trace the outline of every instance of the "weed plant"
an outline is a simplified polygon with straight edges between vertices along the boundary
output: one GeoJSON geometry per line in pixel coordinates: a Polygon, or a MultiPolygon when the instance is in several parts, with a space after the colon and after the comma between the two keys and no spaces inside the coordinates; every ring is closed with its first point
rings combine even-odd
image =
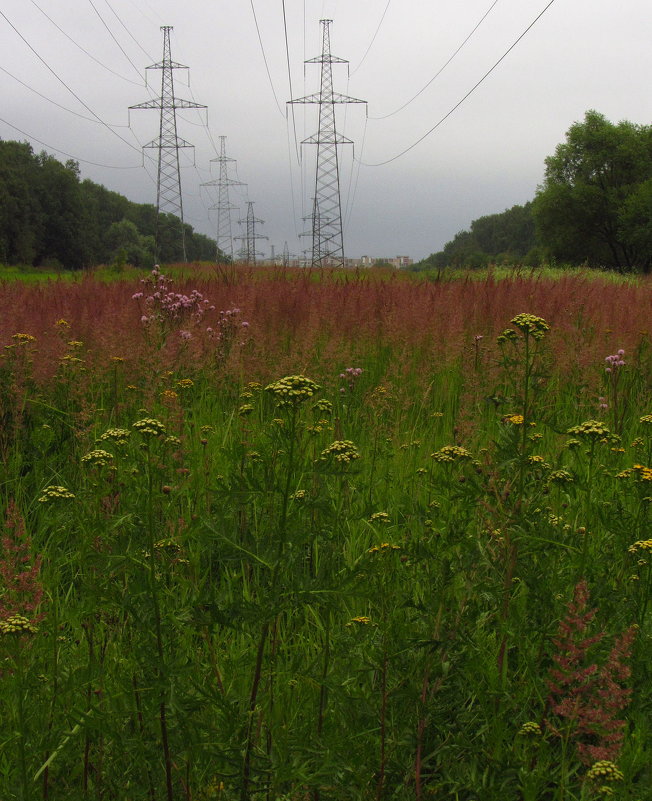
{"type": "Polygon", "coordinates": [[[175,281],[154,272],[143,284],[84,281],[68,285],[4,286],[0,376],[0,798],[22,801],[96,799],[135,801],[380,801],[439,798],[463,801],[586,801],[603,798],[651,800],[652,474],[652,405],[649,334],[650,287],[523,278],[431,284],[389,276],[236,270],[175,281]]]}

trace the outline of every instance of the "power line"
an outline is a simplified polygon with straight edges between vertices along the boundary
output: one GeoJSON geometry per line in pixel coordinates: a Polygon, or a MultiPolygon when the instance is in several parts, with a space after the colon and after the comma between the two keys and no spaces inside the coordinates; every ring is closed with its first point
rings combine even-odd
{"type": "Polygon", "coordinates": [[[276,105],[281,115],[284,116],[283,112],[279,103],[277,95],[273,84],[269,67],[259,27],[255,9],[253,0],[250,0],[250,3],[253,15],[259,42],[267,74],[276,105]]]}
{"type": "Polygon", "coordinates": [[[109,2],[109,0],[105,0],[105,3],[109,9],[113,14],[119,23],[129,36],[150,61],[153,59],[134,36],[116,12],[109,2]]]}
{"type": "MultiPolygon", "coordinates": [[[[282,6],[285,42],[285,47],[287,67],[290,97],[294,96],[291,73],[289,49],[287,25],[287,21],[285,0],[282,0],[282,6]]],[[[291,111],[292,115],[293,129],[296,155],[298,164],[301,164],[296,127],[296,123],[294,106],[293,105],[291,111]]]]}
{"type": "Polygon", "coordinates": [[[141,151],[121,136],[107,123],[103,120],[75,93],[34,48],[6,16],[4,12],[0,9],[0,14],[19,37],[48,70],[75,98],[88,111],[105,127],[115,136],[133,150],[140,153],[141,151]]]}
{"type": "Polygon", "coordinates": [[[122,75],[111,68],[95,57],[92,53],[87,50],[74,39],[45,12],[34,0],[29,0],[53,26],[81,51],[95,62],[114,75],[126,81],[135,85],[142,86],[142,83],[133,80],[127,77],[122,75]]]}
{"type": "Polygon", "coordinates": [[[450,57],[435,74],[414,96],[401,106],[395,110],[385,115],[379,116],[372,116],[371,119],[376,120],[386,119],[396,114],[401,111],[409,105],[418,97],[435,81],[458,54],[472,37],[486,18],[497,4],[499,0],[495,0],[492,4],[463,41],[450,57]]]}
{"type": "Polygon", "coordinates": [[[128,61],[138,74],[142,74],[140,68],[133,62],[120,43],[116,38],[103,18],[95,5],[94,6],[93,0],[88,0],[88,1],[110,36],[128,61]]]}
{"type": "MultiPolygon", "coordinates": [[[[19,83],[24,87],[48,102],[63,110],[80,118],[81,119],[95,123],[99,122],[96,118],[85,116],[53,100],[26,83],[0,65],[0,70],[19,83]]],[[[129,127],[124,125],[116,125],[110,127],[129,127]]]]}
{"type": "Polygon", "coordinates": [[[56,148],[21,129],[1,117],[0,122],[1,122],[31,140],[55,152],[79,162],[103,168],[123,170],[132,169],[140,169],[143,165],[142,163],[134,166],[121,166],[101,164],[96,162],[83,159],[60,149],[56,148]]]}
{"type": "Polygon", "coordinates": [[[362,58],[358,64],[355,68],[351,73],[351,75],[355,74],[365,60],[373,45],[383,23],[391,2],[391,0],[388,0],[378,25],[369,45],[362,58]]]}
{"type": "Polygon", "coordinates": [[[372,163],[361,162],[364,166],[371,167],[383,166],[392,162],[403,156],[419,144],[441,126],[445,120],[453,114],[473,93],[489,76],[526,35],[551,6],[554,4],[555,0],[551,0],[513,43],[508,49],[480,79],[438,122],[413,143],[395,156],[382,162],[372,163]]]}

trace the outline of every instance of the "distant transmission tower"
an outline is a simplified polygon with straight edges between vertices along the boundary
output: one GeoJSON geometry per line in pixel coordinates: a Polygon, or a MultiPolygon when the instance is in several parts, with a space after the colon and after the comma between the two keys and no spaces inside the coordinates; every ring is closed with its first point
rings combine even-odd
{"type": "Polygon", "coordinates": [[[159,136],[143,147],[158,149],[157,197],[156,250],[158,256],[161,239],[161,213],[171,213],[179,218],[181,225],[181,239],[183,260],[187,262],[180,175],[179,148],[194,147],[190,143],[178,137],[177,132],[176,109],[207,108],[201,104],[176,98],[174,92],[173,70],[189,68],[171,60],[170,41],[171,26],[162,26],[163,36],[163,60],[145,69],[160,69],[162,73],[160,97],[128,107],[132,109],[160,109],[160,123],[159,136]]]}
{"type": "Polygon", "coordinates": [[[262,252],[256,250],[256,243],[258,239],[267,239],[267,237],[256,233],[256,224],[263,224],[263,220],[256,218],[253,212],[253,202],[249,201],[246,206],[248,206],[246,219],[239,220],[239,223],[245,225],[246,234],[235,238],[242,241],[243,245],[238,254],[244,263],[256,265],[256,256],[263,255],[262,252]]]}
{"type": "Polygon", "coordinates": [[[230,203],[229,192],[229,187],[239,185],[244,187],[245,183],[228,178],[228,166],[230,162],[234,163],[235,159],[226,157],[225,146],[226,136],[220,136],[220,156],[210,161],[219,163],[219,178],[203,184],[201,186],[218,186],[218,203],[210,207],[211,210],[217,210],[217,235],[216,239],[217,251],[216,258],[218,262],[223,261],[225,256],[232,261],[234,256],[231,220],[231,211],[239,207],[230,203]]]}
{"type": "Polygon", "coordinates": [[[333,91],[332,63],[348,63],[348,61],[331,55],[329,26],[333,20],[324,19],[319,21],[322,26],[322,55],[304,63],[321,63],[321,84],[319,92],[288,101],[297,104],[319,104],[319,132],[305,140],[301,144],[317,144],[316,176],[312,220],[312,266],[344,266],[344,258],[338,153],[338,144],[353,144],[352,140],[336,133],[335,104],[362,103],[366,102],[333,91]]]}

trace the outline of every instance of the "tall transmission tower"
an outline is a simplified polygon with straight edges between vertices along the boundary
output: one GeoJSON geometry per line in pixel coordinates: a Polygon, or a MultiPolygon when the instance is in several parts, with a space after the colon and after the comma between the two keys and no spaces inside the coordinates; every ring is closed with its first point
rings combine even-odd
{"type": "Polygon", "coordinates": [[[172,26],[162,26],[163,38],[163,60],[146,68],[162,70],[160,97],[138,104],[130,106],[129,109],[160,109],[160,119],[159,136],[144,146],[144,148],[158,148],[157,198],[157,214],[155,238],[157,257],[160,249],[162,229],[161,217],[162,213],[171,213],[180,219],[183,260],[187,261],[180,174],[179,148],[193,147],[194,146],[177,135],[176,109],[206,108],[206,106],[195,102],[179,99],[174,95],[174,69],[187,69],[189,68],[171,60],[170,33],[172,26]]]}
{"type": "Polygon", "coordinates": [[[312,266],[344,266],[344,258],[338,151],[338,145],[354,143],[336,132],[335,104],[365,103],[367,102],[333,91],[332,63],[347,64],[346,60],[332,55],[330,51],[330,25],[332,20],[322,19],[322,55],[308,60],[304,63],[321,63],[321,80],[320,91],[304,97],[290,100],[289,104],[319,104],[319,131],[301,143],[317,145],[317,157],[312,222],[312,266]]]}
{"type": "Polygon", "coordinates": [[[256,256],[264,254],[256,249],[256,242],[260,239],[267,239],[267,237],[256,233],[256,224],[263,224],[264,221],[255,217],[253,210],[253,202],[249,201],[247,204],[247,217],[238,221],[245,226],[246,233],[242,236],[235,237],[239,240],[242,240],[243,244],[239,254],[244,263],[254,265],[256,264],[256,256]]]}
{"type": "Polygon", "coordinates": [[[217,231],[216,242],[217,248],[216,259],[218,263],[225,260],[225,257],[232,262],[234,256],[231,220],[231,211],[239,207],[230,203],[229,192],[229,187],[238,185],[245,186],[243,182],[228,178],[228,163],[234,163],[235,159],[226,157],[226,136],[220,136],[220,156],[210,161],[219,163],[219,178],[202,184],[202,186],[218,186],[218,203],[210,207],[211,210],[217,210],[217,231]]]}

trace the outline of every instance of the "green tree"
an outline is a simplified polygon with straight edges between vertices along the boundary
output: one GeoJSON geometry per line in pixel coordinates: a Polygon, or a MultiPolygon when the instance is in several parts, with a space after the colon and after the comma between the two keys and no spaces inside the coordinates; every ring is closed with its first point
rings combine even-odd
{"type": "Polygon", "coordinates": [[[532,207],[539,239],[551,256],[563,261],[609,267],[622,271],[638,269],[648,272],[651,266],[652,218],[650,214],[652,169],[652,126],[641,126],[625,121],[614,125],[596,111],[588,111],[583,122],[574,123],[567,133],[566,141],[558,146],[554,155],[547,158],[544,183],[538,190],[532,207]]]}

